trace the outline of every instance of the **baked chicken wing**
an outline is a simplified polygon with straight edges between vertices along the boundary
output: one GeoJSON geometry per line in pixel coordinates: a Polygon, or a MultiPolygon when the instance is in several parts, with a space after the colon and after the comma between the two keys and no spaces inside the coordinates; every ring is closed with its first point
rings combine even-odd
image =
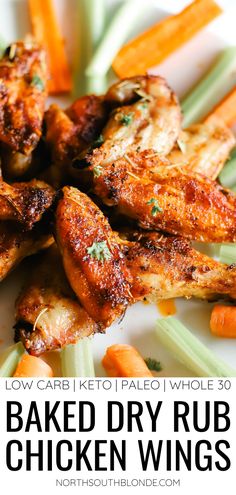
{"type": "Polygon", "coordinates": [[[176,97],[163,78],[156,76],[145,75],[147,76],[139,76],[120,81],[112,86],[106,94],[105,99],[111,105],[119,105],[111,114],[108,122],[102,132],[104,143],[101,147],[95,150],[92,158],[93,164],[109,164],[121,157],[128,151],[142,151],[147,149],[151,149],[160,155],[164,156],[169,153],[177,139],[180,131],[181,121],[181,111],[176,97]]]}
{"type": "Polygon", "coordinates": [[[229,156],[230,152],[235,145],[235,139],[231,130],[226,126],[222,120],[216,117],[211,117],[208,123],[196,124],[181,132],[176,144],[168,156],[168,158],[171,164],[179,165],[183,169],[191,173],[200,173],[212,179],[216,179],[229,156]]]}
{"type": "Polygon", "coordinates": [[[21,339],[26,348],[29,353],[37,356],[46,351],[60,348],[68,344],[75,343],[79,339],[92,334],[97,330],[97,326],[82,307],[76,299],[66,279],[61,260],[58,250],[54,244],[43,256],[30,278],[27,285],[22,291],[16,303],[16,340],[21,339]]]}
{"type": "Polygon", "coordinates": [[[62,191],[62,197],[59,201],[56,212],[56,237],[62,256],[65,271],[71,286],[82,304],[89,314],[99,325],[100,329],[104,328],[110,325],[114,319],[121,316],[132,299],[130,291],[130,276],[117,236],[112,230],[108,222],[102,213],[89,197],[72,187],[64,187],[62,191]]]}
{"type": "Polygon", "coordinates": [[[155,232],[140,232],[130,232],[126,237],[129,242],[124,247],[126,255],[127,265],[133,277],[133,283],[131,291],[135,300],[145,299],[151,302],[156,302],[161,299],[166,299],[176,297],[195,297],[210,300],[224,297],[236,299],[236,267],[224,265],[195,250],[187,240],[180,237],[165,236],[155,232]]]}
{"type": "Polygon", "coordinates": [[[141,228],[159,230],[175,235],[181,235],[189,239],[208,242],[236,242],[236,195],[230,191],[223,188],[217,183],[199,174],[189,174],[169,165],[158,158],[145,153],[129,153],[111,164],[104,166],[90,166],[94,176],[94,191],[103,202],[110,206],[116,206],[119,212],[136,220],[141,228]]]}
{"type": "Polygon", "coordinates": [[[21,223],[22,226],[27,229],[31,229],[35,223],[39,221],[52,204],[55,192],[54,192],[53,188],[44,182],[35,179],[29,182],[15,183],[10,185],[5,182],[0,182],[0,220],[15,220],[21,223]]]}
{"type": "Polygon", "coordinates": [[[45,229],[38,225],[32,230],[27,232],[23,231],[15,222],[6,222],[0,221],[0,281],[2,281],[8,274],[16,266],[26,257],[36,253],[41,250],[47,248],[52,244],[53,240],[52,236],[49,233],[45,232],[45,229]]]}
{"type": "Polygon", "coordinates": [[[32,41],[14,43],[9,46],[0,62],[0,142],[4,143],[10,147],[13,151],[18,151],[26,155],[30,154],[35,147],[41,137],[43,116],[47,91],[47,79],[48,75],[44,50],[32,41]]]}

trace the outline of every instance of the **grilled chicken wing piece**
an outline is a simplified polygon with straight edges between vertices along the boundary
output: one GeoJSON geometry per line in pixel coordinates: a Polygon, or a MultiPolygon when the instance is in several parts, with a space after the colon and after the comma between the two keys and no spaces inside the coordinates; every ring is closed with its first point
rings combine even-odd
{"type": "Polygon", "coordinates": [[[43,257],[30,278],[27,285],[23,290],[16,302],[16,341],[20,338],[29,353],[37,356],[46,351],[60,348],[68,344],[75,343],[79,339],[92,334],[97,330],[97,326],[82,307],[76,299],[66,279],[58,249],[55,244],[43,255],[43,257]]]}
{"type": "Polygon", "coordinates": [[[188,241],[180,237],[168,237],[155,232],[140,232],[131,232],[126,236],[127,244],[124,243],[124,251],[126,254],[127,265],[133,277],[133,283],[131,291],[135,300],[145,299],[151,302],[156,302],[161,299],[166,299],[174,297],[195,297],[209,300],[218,298],[223,296],[236,299],[236,267],[224,265],[195,250],[188,241]]]}
{"type": "Polygon", "coordinates": [[[56,238],[62,255],[65,272],[72,288],[88,313],[99,325],[100,329],[109,326],[114,319],[121,316],[132,299],[130,291],[130,277],[119,242],[117,235],[112,231],[108,222],[99,209],[89,197],[72,187],[63,187],[63,196],[59,201],[56,213],[56,238]]]}
{"type": "Polygon", "coordinates": [[[41,250],[47,248],[52,244],[53,240],[52,236],[49,233],[45,232],[45,229],[38,225],[32,230],[27,232],[23,231],[15,222],[6,222],[0,221],[0,282],[4,279],[12,269],[16,266],[26,257],[36,253],[41,250]]]}
{"type": "Polygon", "coordinates": [[[180,131],[181,121],[181,112],[177,98],[168,86],[163,78],[156,76],[147,75],[130,78],[114,84],[107,92],[105,99],[111,105],[121,105],[113,110],[107,124],[102,132],[104,144],[93,152],[92,161],[94,165],[109,164],[121,157],[128,151],[142,151],[148,149],[152,149],[160,155],[164,156],[169,153],[177,139],[180,131]]]}
{"type": "Polygon", "coordinates": [[[12,150],[20,152],[27,155],[31,153],[41,137],[43,116],[47,91],[47,79],[48,75],[44,50],[32,41],[14,43],[8,47],[3,58],[0,61],[0,141],[8,145],[12,150]]]}
{"type": "Polygon", "coordinates": [[[89,95],[77,99],[67,110],[62,110],[56,104],[51,105],[45,114],[46,134],[45,138],[51,152],[51,156],[52,162],[60,166],[65,167],[69,166],[74,159],[99,135],[105,122],[106,114],[106,109],[104,103],[103,98],[95,95],[89,95]]]}
{"type": "Polygon", "coordinates": [[[235,138],[231,130],[226,126],[222,120],[216,117],[212,118],[208,123],[197,124],[193,125],[180,133],[178,141],[168,156],[170,163],[178,165],[186,171],[193,173],[200,173],[212,179],[216,179],[222,169],[224,164],[229,156],[230,152],[235,145],[235,138]]]}
{"type": "Polygon", "coordinates": [[[52,204],[55,193],[52,187],[44,182],[35,179],[29,182],[16,183],[10,185],[5,182],[0,182],[0,220],[15,220],[19,222],[27,229],[31,229],[35,223],[39,221],[52,204]]]}
{"type": "Polygon", "coordinates": [[[223,188],[217,183],[199,174],[186,174],[159,159],[144,152],[143,154],[131,153],[109,165],[97,167],[91,166],[94,177],[94,191],[103,202],[110,206],[116,206],[119,212],[136,220],[141,228],[159,230],[175,235],[181,235],[189,239],[208,242],[236,242],[236,195],[230,191],[223,188]]]}

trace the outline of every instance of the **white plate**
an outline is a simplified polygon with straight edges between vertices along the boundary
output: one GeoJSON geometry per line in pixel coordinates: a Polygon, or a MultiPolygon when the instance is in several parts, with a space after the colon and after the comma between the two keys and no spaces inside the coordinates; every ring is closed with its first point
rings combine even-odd
{"type": "MultiPolygon", "coordinates": [[[[165,61],[155,72],[167,77],[169,83],[176,91],[179,96],[183,95],[201,76],[210,64],[219,50],[227,44],[235,44],[235,26],[236,4],[233,0],[222,0],[218,2],[225,8],[226,13],[214,21],[211,25],[165,61]]],[[[160,360],[163,367],[162,376],[189,376],[189,371],[175,360],[173,355],[168,354],[155,338],[154,330],[156,321],[159,314],[156,306],[146,305],[139,303],[128,309],[122,323],[113,325],[105,335],[96,335],[93,341],[94,355],[97,375],[101,377],[104,373],[100,363],[106,347],[114,343],[130,343],[138,348],[144,357],[152,357],[160,360]]],[[[198,337],[211,349],[228,363],[236,368],[236,340],[220,340],[212,337],[209,330],[209,321],[212,304],[195,300],[188,301],[179,299],[176,303],[177,307],[177,317],[198,337]]],[[[0,336],[2,343],[0,349],[13,342],[14,302],[23,280],[22,275],[26,262],[13,273],[0,285],[0,336]]],[[[26,0],[1,0],[0,33],[8,42],[24,36],[30,29],[29,19],[26,0]]],[[[57,8],[63,34],[65,39],[71,66],[75,68],[77,61],[75,55],[78,51],[78,28],[80,20],[76,14],[76,6],[79,0],[54,0],[57,8]]],[[[136,0],[134,2],[143,1],[147,2],[147,13],[141,24],[134,28],[133,34],[139,31],[163,17],[168,12],[174,12],[180,9],[189,2],[178,0],[168,0],[164,2],[166,12],[163,11],[163,1],[136,0]]],[[[110,18],[115,4],[119,0],[107,0],[109,9],[108,14],[110,18]]],[[[65,104],[65,99],[57,99],[61,104],[65,104]]]]}

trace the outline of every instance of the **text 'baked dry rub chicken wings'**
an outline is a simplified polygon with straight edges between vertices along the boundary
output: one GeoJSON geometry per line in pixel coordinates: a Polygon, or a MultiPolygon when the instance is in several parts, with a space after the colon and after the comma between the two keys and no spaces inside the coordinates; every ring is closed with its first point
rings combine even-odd
{"type": "Polygon", "coordinates": [[[54,198],[55,192],[52,187],[45,183],[45,182],[34,179],[32,181],[19,183],[9,184],[5,182],[0,182],[0,220],[16,220],[26,229],[31,229],[35,223],[36,223],[41,219],[43,215],[51,206],[54,198]]]}
{"type": "Polygon", "coordinates": [[[99,325],[101,329],[107,327],[117,318],[121,316],[132,299],[130,291],[130,284],[131,280],[119,242],[117,235],[113,232],[108,222],[102,213],[89,197],[72,187],[65,187],[62,191],[62,197],[59,201],[56,212],[56,237],[63,260],[64,268],[70,284],[82,304],[89,314],[99,325]]]}
{"type": "Polygon", "coordinates": [[[43,116],[47,91],[47,80],[48,76],[44,50],[32,41],[22,42],[20,41],[9,46],[0,62],[0,142],[4,143],[14,151],[18,151],[24,154],[30,154],[35,147],[41,137],[43,116]]]}
{"type": "Polygon", "coordinates": [[[144,299],[144,298],[150,302],[157,302],[161,299],[165,299],[177,297],[195,297],[210,300],[224,297],[236,299],[236,267],[224,265],[205,255],[195,250],[187,240],[180,237],[165,236],[155,232],[132,231],[126,233],[127,244],[124,243],[124,250],[128,266],[133,278],[133,282],[131,291],[135,300],[144,299]]]}
{"type": "Polygon", "coordinates": [[[30,354],[39,355],[45,351],[57,349],[69,344],[75,343],[79,339],[92,334],[97,330],[97,325],[89,316],[76,299],[66,279],[58,249],[55,244],[43,255],[37,266],[30,278],[26,286],[22,291],[16,302],[16,340],[21,339],[27,350],[30,354]]]}

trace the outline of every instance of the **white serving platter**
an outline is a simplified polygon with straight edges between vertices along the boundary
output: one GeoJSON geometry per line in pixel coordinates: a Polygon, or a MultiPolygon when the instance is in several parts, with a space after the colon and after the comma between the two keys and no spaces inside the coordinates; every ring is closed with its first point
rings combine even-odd
{"type": "MultiPolygon", "coordinates": [[[[172,55],[162,64],[152,71],[166,77],[169,83],[181,98],[206,70],[212,62],[217,54],[225,45],[236,44],[235,28],[236,4],[235,0],[219,0],[220,5],[225,9],[225,13],[183,47],[172,55]]],[[[146,305],[139,303],[127,310],[125,317],[120,324],[115,324],[107,330],[106,335],[96,335],[93,340],[93,349],[97,376],[104,376],[104,371],[101,365],[101,360],[107,347],[115,343],[129,343],[137,347],[144,357],[151,357],[160,360],[163,368],[159,376],[191,376],[190,372],[162,347],[156,339],[154,331],[159,312],[155,305],[146,305]]],[[[176,316],[205,344],[219,356],[232,366],[236,367],[236,340],[217,339],[211,336],[209,328],[210,313],[213,305],[206,302],[180,299],[176,301],[177,311],[176,316]]],[[[0,286],[0,337],[1,341],[0,350],[13,342],[14,307],[15,299],[23,282],[23,275],[28,265],[25,261],[21,266],[14,271],[0,286]]],[[[7,42],[24,37],[30,30],[30,24],[26,0],[1,0],[0,11],[0,33],[7,42]]],[[[78,53],[78,31],[81,20],[77,12],[78,0],[54,0],[57,9],[62,31],[64,36],[71,66],[74,70],[77,64],[76,53],[78,53]]],[[[147,11],[140,24],[133,27],[133,35],[172,12],[176,12],[190,2],[182,0],[168,0],[164,2],[157,0],[135,0],[135,4],[145,1],[147,5],[147,11]]],[[[108,20],[112,17],[113,9],[120,0],[107,0],[108,12],[108,20]]],[[[68,98],[60,98],[56,100],[64,106],[68,102],[68,98]]]]}

